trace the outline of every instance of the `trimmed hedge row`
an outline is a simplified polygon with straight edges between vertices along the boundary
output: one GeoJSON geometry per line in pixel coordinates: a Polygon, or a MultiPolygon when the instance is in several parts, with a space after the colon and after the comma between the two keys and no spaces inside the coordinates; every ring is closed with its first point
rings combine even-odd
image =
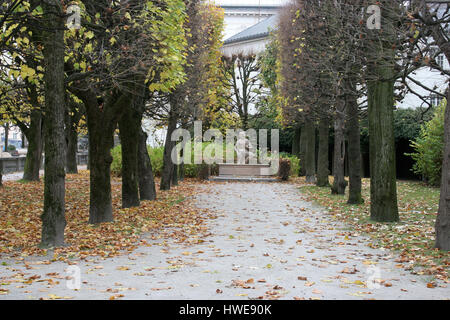
{"type": "MultiPolygon", "coordinates": [[[[153,172],[154,176],[161,176],[163,165],[163,161],[164,147],[156,147],[154,148],[149,146],[148,150],[152,165],[153,172]]],[[[121,145],[117,145],[119,146],[114,147],[111,152],[113,159],[111,166],[111,174],[119,177],[121,176],[122,162],[122,154],[121,145]]],[[[288,159],[290,163],[289,171],[291,176],[297,176],[299,172],[300,168],[300,162],[298,158],[289,154],[285,153],[280,153],[280,159],[288,159]]],[[[189,177],[191,178],[198,177],[202,169],[202,165],[190,164],[185,164],[185,177],[189,177]]],[[[211,175],[218,175],[218,165],[211,165],[211,175]]],[[[208,145],[204,144],[203,149],[208,145]]]]}

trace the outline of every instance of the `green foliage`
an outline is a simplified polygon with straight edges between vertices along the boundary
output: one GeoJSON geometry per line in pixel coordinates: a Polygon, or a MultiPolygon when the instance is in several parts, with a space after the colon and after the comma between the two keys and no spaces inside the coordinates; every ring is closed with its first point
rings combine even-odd
{"type": "Polygon", "coordinates": [[[290,162],[290,176],[298,176],[298,175],[300,171],[300,161],[298,157],[297,156],[282,152],[281,154],[280,152],[280,159],[288,159],[290,162]]]}
{"type": "Polygon", "coordinates": [[[16,149],[17,148],[13,145],[8,145],[7,150],[8,151],[15,151],[16,149]]]}
{"type": "MultiPolygon", "coordinates": [[[[163,159],[164,147],[159,147],[153,148],[148,145],[148,152],[151,160],[152,168],[154,176],[160,176],[162,171],[163,163],[163,159]]],[[[121,145],[118,145],[112,149],[111,154],[113,158],[113,161],[111,165],[111,174],[115,176],[120,177],[122,168],[122,152],[121,145]]]]}
{"type": "MultiPolygon", "coordinates": [[[[420,136],[421,128],[424,122],[431,120],[432,116],[432,113],[428,112],[424,114],[422,109],[398,109],[394,111],[394,131],[396,144],[397,143],[402,140],[410,141],[413,140],[420,136]]],[[[368,119],[364,118],[361,122],[361,138],[362,146],[364,150],[368,149],[369,134],[368,123],[368,119]]]]}
{"type": "MultiPolygon", "coordinates": [[[[154,148],[149,146],[148,147],[148,151],[151,161],[153,174],[158,177],[161,176],[163,166],[164,146],[154,148]]],[[[122,154],[121,145],[117,145],[117,146],[113,148],[111,152],[113,159],[111,166],[111,174],[115,176],[120,177],[122,168],[122,154]]],[[[197,177],[199,172],[199,165],[194,164],[194,146],[192,143],[191,158],[191,164],[185,164],[185,177],[192,178],[197,177]]],[[[203,143],[202,145],[203,151],[211,143],[203,143]]],[[[223,149],[225,150],[225,144],[223,149]]],[[[225,151],[224,152],[224,158],[225,156],[225,151]]]]}
{"type": "Polygon", "coordinates": [[[122,154],[121,145],[118,145],[111,150],[111,154],[113,158],[113,160],[111,166],[111,174],[115,176],[121,176],[122,162],[122,154]]]}
{"type": "Polygon", "coordinates": [[[444,142],[444,118],[445,110],[447,103],[445,99],[438,108],[436,108],[433,118],[422,126],[419,137],[410,143],[416,152],[409,154],[416,162],[413,168],[414,172],[423,176],[428,183],[435,186],[439,186],[441,178],[444,142]]]}
{"type": "Polygon", "coordinates": [[[152,168],[154,176],[161,176],[163,165],[164,146],[153,148],[149,146],[148,147],[148,152],[151,160],[152,168]]]}
{"type": "Polygon", "coordinates": [[[271,37],[271,41],[267,44],[264,52],[259,56],[258,60],[259,66],[261,70],[260,77],[265,87],[269,88],[273,96],[275,97],[277,93],[277,59],[279,52],[279,45],[276,38],[272,33],[271,37]]]}
{"type": "Polygon", "coordinates": [[[258,112],[255,116],[250,119],[248,126],[258,131],[260,129],[267,129],[269,134],[268,139],[269,146],[270,148],[271,135],[270,137],[271,132],[270,129],[279,129],[279,146],[281,151],[290,151],[292,146],[293,133],[295,133],[291,127],[283,127],[281,123],[278,120],[279,115],[279,111],[276,106],[275,100],[269,97],[270,98],[259,100],[256,105],[258,112]]]}
{"type": "Polygon", "coordinates": [[[399,109],[394,112],[394,126],[395,140],[398,141],[401,139],[409,140],[413,140],[417,138],[420,134],[421,130],[421,125],[425,122],[430,120],[433,114],[427,113],[422,115],[422,109],[399,109]]]}

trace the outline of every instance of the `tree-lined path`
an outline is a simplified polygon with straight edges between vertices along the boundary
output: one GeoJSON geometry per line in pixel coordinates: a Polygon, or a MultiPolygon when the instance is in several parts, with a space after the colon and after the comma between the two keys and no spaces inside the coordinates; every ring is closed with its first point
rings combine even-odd
{"type": "MultiPolygon", "coordinates": [[[[3,258],[0,268],[0,280],[10,292],[3,299],[110,299],[304,299],[450,299],[450,289],[440,282],[436,288],[427,288],[429,277],[413,275],[398,267],[395,254],[387,250],[376,250],[368,247],[369,238],[350,231],[343,223],[338,221],[324,209],[308,202],[295,184],[277,183],[256,184],[252,183],[219,183],[202,185],[200,193],[195,196],[195,205],[217,216],[205,221],[209,236],[179,243],[169,236],[160,238],[154,234],[143,235],[150,245],[140,247],[130,254],[108,259],[89,259],[85,261],[74,261],[81,271],[81,288],[77,291],[66,289],[67,264],[62,262],[44,263],[49,258],[41,257],[25,258],[28,268],[21,262],[3,258]],[[374,284],[379,288],[366,287],[370,280],[379,278],[374,284]]],[[[168,236],[172,230],[169,225],[165,232],[168,236]]]]}

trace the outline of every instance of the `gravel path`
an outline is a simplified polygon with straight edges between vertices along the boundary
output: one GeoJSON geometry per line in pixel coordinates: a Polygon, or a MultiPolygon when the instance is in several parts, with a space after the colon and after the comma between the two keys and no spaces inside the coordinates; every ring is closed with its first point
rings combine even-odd
{"type": "Polygon", "coordinates": [[[431,278],[413,275],[399,268],[392,252],[368,248],[369,239],[348,231],[341,222],[334,220],[321,209],[305,201],[296,187],[290,184],[270,183],[218,183],[206,185],[196,199],[197,206],[217,212],[217,219],[209,220],[208,225],[211,235],[198,244],[192,245],[178,244],[173,241],[160,239],[147,235],[149,245],[141,247],[129,255],[104,260],[100,259],[78,262],[82,284],[79,290],[67,289],[66,271],[67,263],[56,262],[46,266],[43,258],[27,258],[29,269],[25,268],[22,262],[0,258],[4,265],[0,265],[0,289],[9,290],[7,294],[0,295],[1,299],[67,298],[82,299],[271,299],[450,299],[450,289],[443,284],[432,289],[426,287],[431,278]],[[35,280],[26,285],[30,278],[35,280]]]}

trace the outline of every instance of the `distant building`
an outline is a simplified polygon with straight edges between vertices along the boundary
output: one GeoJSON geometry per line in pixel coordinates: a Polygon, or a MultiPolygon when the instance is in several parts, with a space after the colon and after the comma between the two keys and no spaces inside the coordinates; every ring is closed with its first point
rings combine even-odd
{"type": "MultiPolygon", "coordinates": [[[[411,76],[414,80],[429,88],[441,93],[444,93],[448,87],[448,77],[435,70],[428,67],[424,67],[414,72],[411,76]]],[[[431,93],[419,85],[410,80],[409,79],[408,85],[419,94],[425,97],[428,97],[428,102],[435,106],[439,105],[444,98],[434,93],[431,93]]],[[[426,105],[418,96],[411,93],[408,93],[402,101],[398,103],[398,108],[417,108],[426,105]]],[[[445,70],[450,70],[450,65],[445,56],[442,54],[437,57],[436,62],[445,70]]]]}
{"type": "Polygon", "coordinates": [[[246,29],[275,15],[283,5],[289,2],[289,0],[215,0],[215,4],[223,8],[225,12],[225,24],[224,39],[226,40],[246,29]]]}
{"type": "Polygon", "coordinates": [[[271,30],[275,30],[277,28],[278,20],[278,15],[272,15],[272,16],[240,32],[236,34],[225,40],[222,50],[223,54],[227,56],[238,53],[242,53],[246,54],[253,53],[257,54],[265,50],[266,45],[269,41],[269,34],[271,30]]]}
{"type": "MultiPolygon", "coordinates": [[[[240,53],[259,53],[265,50],[265,47],[269,40],[269,31],[277,29],[277,14],[283,5],[289,2],[288,0],[216,0],[216,4],[221,6],[225,11],[225,38],[222,52],[226,55],[230,55],[240,53]]],[[[417,93],[427,98],[430,103],[434,105],[439,105],[443,98],[437,94],[431,93],[419,85],[413,82],[415,81],[438,92],[444,93],[448,86],[448,77],[435,70],[428,67],[424,67],[415,71],[411,76],[414,81],[408,81],[409,86],[417,93]]],[[[425,103],[416,95],[412,93],[408,93],[402,101],[398,103],[397,108],[415,108],[423,106],[425,103]]],[[[444,70],[450,70],[449,62],[442,53],[437,57],[436,61],[444,70]]]]}
{"type": "MultiPolygon", "coordinates": [[[[22,134],[19,128],[15,126],[11,127],[10,125],[8,132],[8,145],[13,145],[18,149],[22,148],[22,134]]],[[[0,126],[0,151],[6,151],[5,148],[5,128],[2,126],[0,126]]]]}

